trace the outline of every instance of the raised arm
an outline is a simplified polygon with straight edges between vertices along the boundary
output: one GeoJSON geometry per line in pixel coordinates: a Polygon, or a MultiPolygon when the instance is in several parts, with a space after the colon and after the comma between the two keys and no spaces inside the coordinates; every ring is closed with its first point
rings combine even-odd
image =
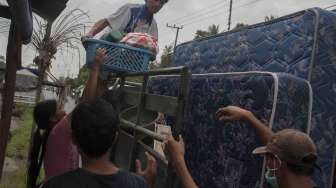
{"type": "Polygon", "coordinates": [[[86,37],[92,38],[93,37],[104,29],[109,25],[107,19],[102,19],[98,21],[97,21],[91,29],[86,35],[86,37]]]}
{"type": "Polygon", "coordinates": [[[85,100],[89,100],[94,99],[97,95],[96,90],[97,92],[97,86],[98,78],[100,67],[104,60],[106,51],[105,49],[99,48],[96,53],[96,56],[93,65],[90,69],[90,72],[89,77],[86,83],[85,89],[84,89],[82,97],[82,101],[85,100]]]}
{"type": "Polygon", "coordinates": [[[187,168],[184,157],[185,150],[184,148],[184,144],[183,140],[181,136],[179,141],[177,141],[170,135],[168,139],[165,143],[165,152],[168,156],[169,162],[172,162],[172,164],[181,183],[183,188],[198,188],[187,168]]]}
{"type": "Polygon", "coordinates": [[[219,109],[216,113],[217,118],[221,121],[230,121],[245,120],[254,128],[255,128],[259,136],[259,137],[263,144],[267,144],[273,133],[271,129],[266,126],[259,120],[253,115],[253,113],[247,110],[234,106],[226,106],[228,107],[223,107],[219,109]]]}

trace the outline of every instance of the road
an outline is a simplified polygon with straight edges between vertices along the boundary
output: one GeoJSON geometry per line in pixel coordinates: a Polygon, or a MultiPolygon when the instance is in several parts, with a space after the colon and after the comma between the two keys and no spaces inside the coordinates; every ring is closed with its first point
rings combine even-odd
{"type": "MultiPolygon", "coordinates": [[[[69,96],[67,96],[66,99],[64,106],[64,110],[68,113],[69,113],[74,109],[75,105],[75,100],[69,96]]],[[[50,99],[56,99],[57,101],[58,97],[55,92],[50,91],[46,90],[43,90],[43,95],[45,100],[50,99]]]]}

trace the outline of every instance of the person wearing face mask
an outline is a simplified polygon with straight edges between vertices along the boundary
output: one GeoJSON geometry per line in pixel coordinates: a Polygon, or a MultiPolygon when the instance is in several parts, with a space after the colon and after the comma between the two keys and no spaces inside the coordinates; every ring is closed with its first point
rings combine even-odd
{"type": "Polygon", "coordinates": [[[273,134],[271,129],[267,127],[253,115],[250,111],[234,106],[227,106],[219,109],[216,114],[219,120],[246,120],[249,124],[255,128],[264,146],[257,148],[253,151],[253,154],[265,155],[266,159],[267,170],[265,176],[266,182],[273,188],[313,188],[315,185],[311,177],[317,167],[316,163],[317,157],[317,150],[315,144],[307,134],[293,129],[285,129],[273,134]]]}
{"type": "MultiPolygon", "coordinates": [[[[271,129],[266,126],[253,115],[250,111],[234,106],[229,106],[227,107],[219,108],[216,114],[217,118],[221,121],[232,121],[245,120],[256,130],[262,143],[266,145],[255,149],[252,154],[266,155],[267,171],[265,175],[265,180],[271,188],[312,188],[316,187],[311,177],[316,168],[317,152],[315,144],[308,135],[297,130],[291,129],[284,129],[274,134],[271,129]]],[[[186,166],[184,159],[184,146],[182,138],[178,142],[170,135],[165,144],[165,151],[173,165],[172,165],[180,178],[181,183],[184,188],[197,188],[197,186],[190,174],[186,166]]]]}
{"type": "Polygon", "coordinates": [[[273,188],[295,188],[299,187],[304,188],[314,188],[314,183],[311,178],[312,173],[313,174],[317,157],[317,153],[315,145],[308,135],[297,130],[291,129],[284,129],[274,134],[271,138],[267,145],[262,147],[256,148],[253,152],[253,154],[264,155],[266,156],[267,171],[265,175],[266,182],[273,188]]]}
{"type": "Polygon", "coordinates": [[[158,39],[158,31],[157,24],[154,18],[154,14],[160,11],[163,6],[169,1],[167,0],[145,0],[145,4],[126,4],[120,8],[114,13],[106,18],[100,20],[96,22],[89,32],[83,37],[83,39],[87,38],[91,38],[100,32],[108,26],[113,30],[117,30],[124,33],[138,32],[139,33],[146,33],[158,39]]]}

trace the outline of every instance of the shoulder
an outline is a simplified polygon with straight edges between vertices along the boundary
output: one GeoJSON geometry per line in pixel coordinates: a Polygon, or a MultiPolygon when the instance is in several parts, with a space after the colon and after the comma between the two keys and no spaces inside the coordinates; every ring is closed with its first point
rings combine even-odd
{"type": "Polygon", "coordinates": [[[82,174],[80,170],[76,170],[68,172],[67,172],[61,175],[55,176],[49,179],[42,187],[43,188],[56,188],[71,187],[72,185],[76,185],[81,180],[82,174]]]}
{"type": "Polygon", "coordinates": [[[54,128],[55,128],[59,126],[64,126],[69,124],[70,122],[70,116],[72,115],[65,115],[61,120],[57,122],[54,128]]]}
{"type": "Polygon", "coordinates": [[[52,135],[57,134],[61,132],[70,132],[70,124],[69,115],[66,115],[65,117],[58,122],[56,124],[51,131],[50,135],[52,135]]]}
{"type": "Polygon", "coordinates": [[[144,4],[140,4],[130,3],[126,3],[128,4],[124,4],[131,8],[139,8],[143,7],[144,4]]]}
{"type": "Polygon", "coordinates": [[[123,182],[127,183],[130,187],[139,188],[147,188],[147,185],[144,179],[144,178],[141,177],[133,173],[127,172],[120,172],[121,176],[123,180],[123,182]]]}
{"type": "Polygon", "coordinates": [[[157,25],[157,23],[155,17],[153,17],[152,23],[156,25],[157,25]]]}
{"type": "Polygon", "coordinates": [[[153,18],[152,22],[152,26],[153,25],[156,30],[157,28],[157,23],[155,18],[153,18]]]}
{"type": "Polygon", "coordinates": [[[150,34],[158,39],[158,28],[156,20],[153,18],[152,23],[150,26],[150,30],[149,34],[150,34]]]}

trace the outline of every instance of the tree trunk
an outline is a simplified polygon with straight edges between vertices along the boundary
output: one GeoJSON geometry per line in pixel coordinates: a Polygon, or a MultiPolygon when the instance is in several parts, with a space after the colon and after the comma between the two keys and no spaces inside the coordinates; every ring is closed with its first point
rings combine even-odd
{"type": "MultiPolygon", "coordinates": [[[[39,102],[40,102],[41,98],[42,92],[43,83],[45,79],[46,71],[48,65],[43,61],[40,61],[38,65],[39,74],[37,87],[35,100],[35,104],[39,102]]],[[[30,163],[30,155],[32,147],[33,141],[33,137],[34,133],[36,130],[36,125],[35,121],[34,121],[32,126],[30,138],[30,143],[28,156],[29,156],[27,160],[27,173],[30,163]]],[[[52,26],[52,22],[48,22],[47,24],[46,33],[44,37],[44,40],[48,40],[50,38],[52,26]]],[[[27,184],[27,188],[30,188],[30,186],[28,182],[27,184]]]]}

